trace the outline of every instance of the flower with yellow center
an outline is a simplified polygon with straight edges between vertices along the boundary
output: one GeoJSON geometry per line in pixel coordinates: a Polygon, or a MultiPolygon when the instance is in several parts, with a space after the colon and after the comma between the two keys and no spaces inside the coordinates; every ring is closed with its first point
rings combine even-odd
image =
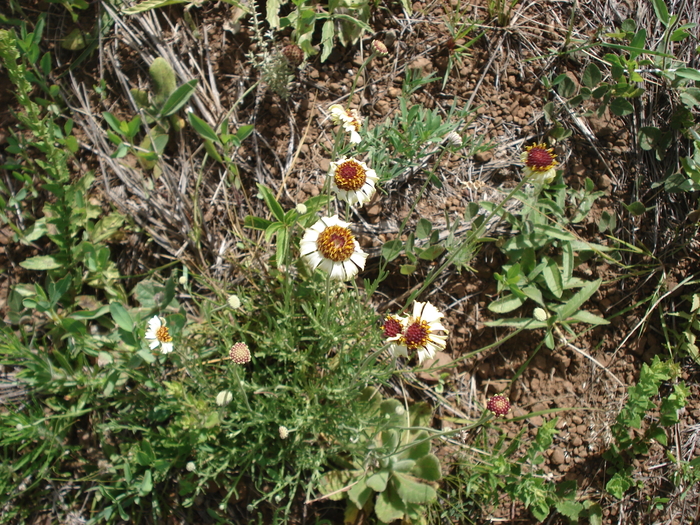
{"type": "Polygon", "coordinates": [[[434,357],[436,352],[445,349],[448,330],[441,324],[440,319],[444,316],[429,302],[414,302],[413,314],[404,319],[396,318],[392,319],[393,330],[385,321],[385,335],[397,334],[387,338],[387,341],[393,343],[391,349],[394,354],[407,356],[409,350],[417,352],[419,364],[426,359],[434,357]],[[404,328],[398,332],[397,325],[393,321],[397,321],[404,328]],[[445,332],[440,335],[436,332],[445,332]]]}
{"type": "Polygon", "coordinates": [[[521,160],[525,163],[524,174],[531,182],[538,184],[548,184],[552,182],[556,176],[556,167],[558,163],[555,161],[556,156],[553,152],[553,148],[547,148],[547,145],[543,143],[538,143],[526,147],[521,156],[521,160]]]}
{"type": "Polygon", "coordinates": [[[343,157],[337,162],[330,162],[330,168],[329,175],[331,182],[331,189],[338,194],[340,198],[346,201],[351,205],[356,203],[363,204],[369,201],[375,193],[375,184],[378,178],[374,170],[371,169],[363,162],[350,158],[343,157]]]}
{"type": "Polygon", "coordinates": [[[361,137],[359,133],[362,124],[362,120],[358,113],[355,109],[346,110],[341,104],[332,104],[329,109],[331,115],[331,119],[336,125],[340,124],[347,133],[350,133],[350,142],[356,144],[361,142],[361,137]]]}
{"type": "Polygon", "coordinates": [[[322,218],[306,231],[300,243],[300,253],[312,270],[319,268],[329,274],[331,279],[346,281],[356,275],[365,265],[367,254],[363,252],[348,226],[349,224],[338,219],[338,215],[322,218]]]}
{"type": "Polygon", "coordinates": [[[173,351],[173,340],[166,325],[166,320],[158,316],[155,316],[148,321],[148,329],[145,335],[145,339],[153,341],[148,345],[152,351],[160,346],[160,353],[167,354],[173,351]]]}

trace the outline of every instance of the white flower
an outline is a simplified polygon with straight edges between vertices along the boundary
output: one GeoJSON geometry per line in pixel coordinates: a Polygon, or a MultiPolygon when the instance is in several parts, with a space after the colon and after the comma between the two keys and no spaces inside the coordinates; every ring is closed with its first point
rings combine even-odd
{"type": "Polygon", "coordinates": [[[186,470],[189,472],[193,472],[196,470],[196,466],[194,462],[190,461],[186,463],[186,470]]]}
{"type": "Polygon", "coordinates": [[[452,146],[457,148],[462,147],[463,144],[462,139],[459,134],[454,131],[452,131],[449,133],[444,137],[447,143],[452,146]]]}
{"type": "Polygon", "coordinates": [[[354,276],[364,268],[367,256],[361,249],[349,228],[349,224],[338,219],[338,215],[322,218],[306,231],[300,243],[300,249],[301,255],[313,270],[319,268],[329,274],[331,279],[346,281],[354,276]]]}
{"type": "Polygon", "coordinates": [[[419,364],[429,358],[433,358],[436,352],[445,349],[448,330],[439,322],[443,315],[429,302],[414,302],[413,314],[404,319],[399,318],[404,330],[386,340],[394,344],[391,348],[395,355],[408,355],[408,350],[413,350],[417,352],[419,364]],[[435,332],[445,332],[445,334],[439,334],[435,332]]]}
{"type": "Polygon", "coordinates": [[[234,294],[228,297],[227,302],[230,308],[235,309],[233,310],[240,308],[241,304],[241,302],[238,296],[234,294]]]}
{"type": "Polygon", "coordinates": [[[187,277],[188,276],[183,275],[179,277],[178,281],[180,285],[186,285],[188,280],[187,277]]]}
{"type": "Polygon", "coordinates": [[[233,393],[228,390],[223,390],[217,394],[216,401],[217,406],[226,406],[231,402],[233,398],[233,393]]]}
{"type": "Polygon", "coordinates": [[[287,439],[287,438],[289,434],[289,430],[284,426],[279,426],[279,430],[278,428],[280,438],[283,440],[287,439]]]}
{"type": "Polygon", "coordinates": [[[350,158],[343,157],[337,162],[330,162],[330,170],[328,175],[331,180],[331,189],[342,199],[346,201],[351,205],[356,203],[363,204],[369,201],[375,193],[375,184],[378,178],[374,170],[371,169],[363,162],[350,158]]]}
{"type": "Polygon", "coordinates": [[[298,214],[302,215],[306,213],[307,211],[307,207],[306,205],[302,203],[298,203],[295,207],[296,210],[298,214]]]}
{"type": "Polygon", "coordinates": [[[169,334],[165,319],[155,315],[148,323],[148,329],[145,335],[145,339],[153,341],[148,345],[152,351],[160,346],[160,353],[167,354],[173,351],[173,347],[172,338],[169,334]]]}
{"type": "Polygon", "coordinates": [[[359,133],[362,123],[361,118],[355,109],[352,109],[348,111],[340,104],[332,104],[329,109],[332,121],[336,124],[341,124],[346,132],[350,133],[350,142],[356,144],[361,142],[361,137],[359,133]]]}
{"type": "Polygon", "coordinates": [[[523,173],[532,183],[542,185],[551,183],[556,178],[556,167],[558,164],[555,159],[557,155],[553,154],[553,148],[547,148],[546,144],[542,143],[538,143],[526,147],[525,150],[521,155],[521,159],[525,166],[523,173]]]}

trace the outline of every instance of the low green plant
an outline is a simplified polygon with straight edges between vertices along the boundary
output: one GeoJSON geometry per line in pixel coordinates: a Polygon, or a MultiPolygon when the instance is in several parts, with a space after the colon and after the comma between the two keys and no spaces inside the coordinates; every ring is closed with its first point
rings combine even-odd
{"type": "Polygon", "coordinates": [[[429,428],[432,412],[427,403],[416,403],[406,409],[397,399],[382,400],[376,389],[369,388],[360,397],[366,404],[367,414],[378,415],[378,423],[363,429],[352,448],[356,450],[357,457],[345,459],[340,456],[333,461],[344,468],[328,472],[321,480],[319,488],[330,500],[348,499],[344,523],[356,523],[361,514],[368,515],[373,511],[380,523],[390,523],[399,519],[413,523],[427,523],[424,516],[427,505],[437,498],[436,483],[441,477],[439,461],[431,451],[429,428]]]}
{"type": "Polygon", "coordinates": [[[678,423],[678,411],[684,407],[690,392],[683,381],[677,381],[680,371],[679,365],[672,361],[663,361],[656,355],[650,365],[643,364],[638,383],[628,388],[628,398],[611,429],[613,440],[609,448],[603,455],[609,465],[608,472],[611,476],[606,484],[606,491],[620,500],[630,488],[640,485],[642,481],[633,477],[632,461],[639,456],[647,453],[653,439],[665,447],[668,442],[668,428],[678,423]],[[658,403],[661,386],[670,381],[673,383],[664,387],[665,392],[658,403]],[[643,425],[644,421],[658,410],[658,417],[650,418],[647,424],[643,425]]]}
{"type": "Polygon", "coordinates": [[[518,0],[489,0],[487,7],[488,15],[489,19],[496,19],[497,26],[505,27],[510,24],[512,10],[518,2],[518,0]]]}
{"type": "MultiPolygon", "coordinates": [[[[500,319],[487,323],[491,326],[505,326],[535,328],[550,328],[557,324],[573,334],[570,324],[581,322],[597,325],[608,324],[606,320],[581,308],[584,304],[598,289],[603,280],[587,281],[574,275],[574,270],[581,264],[595,256],[610,251],[610,247],[582,241],[570,228],[584,220],[595,201],[604,192],[595,192],[593,182],[587,178],[583,189],[573,190],[563,184],[560,171],[554,184],[546,188],[537,184],[516,193],[514,197],[523,203],[518,212],[499,211],[500,216],[517,232],[509,238],[500,240],[496,244],[507,258],[501,272],[495,274],[498,285],[499,298],[489,304],[489,310],[501,314],[509,313],[523,306],[529,299],[537,305],[532,318],[500,319]]],[[[549,348],[553,348],[555,343],[551,328],[547,333],[545,341],[549,348]]],[[[490,210],[496,207],[490,203],[481,203],[482,207],[490,210]]]]}
{"type": "Polygon", "coordinates": [[[148,69],[153,83],[153,95],[144,90],[132,89],[131,94],[137,107],[144,112],[145,118],[138,116],[128,121],[122,121],[109,112],[104,112],[103,116],[111,129],[107,131],[109,139],[118,147],[112,156],[116,158],[124,157],[128,153],[134,154],[144,169],[155,169],[160,156],[164,151],[170,139],[170,131],[177,132],[183,129],[185,122],[177,113],[185,105],[196,89],[197,80],[192,80],[178,87],[174,70],[165,59],[157,57],[148,69]],[[141,133],[145,134],[137,147],[133,142],[134,138],[141,133]]]}
{"type": "Polygon", "coordinates": [[[679,358],[687,356],[691,357],[696,363],[700,363],[700,350],[697,344],[697,334],[700,333],[700,294],[694,293],[683,298],[689,303],[689,311],[671,312],[668,314],[682,319],[681,324],[678,328],[674,330],[674,334],[678,342],[679,358]]]}
{"type": "Polygon", "coordinates": [[[278,0],[266,0],[267,21],[272,30],[279,30],[292,29],[292,37],[295,42],[304,52],[308,57],[319,53],[311,42],[318,25],[321,24],[321,62],[325,61],[330,56],[337,38],[343,46],[355,44],[365,32],[374,32],[368,24],[371,12],[372,3],[368,0],[337,0],[324,4],[316,4],[308,0],[292,0],[293,8],[288,15],[280,17],[281,7],[289,2],[278,0]]]}

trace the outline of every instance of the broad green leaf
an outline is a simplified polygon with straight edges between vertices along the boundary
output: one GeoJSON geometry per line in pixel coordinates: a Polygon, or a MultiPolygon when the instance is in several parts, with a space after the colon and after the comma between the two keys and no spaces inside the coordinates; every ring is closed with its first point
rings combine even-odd
{"type": "Polygon", "coordinates": [[[416,465],[416,461],[411,459],[403,459],[405,460],[400,460],[394,463],[392,467],[393,472],[397,472],[406,473],[410,472],[414,467],[416,465]]]}
{"type": "Polygon", "coordinates": [[[630,60],[635,60],[644,50],[644,45],[646,41],[646,31],[643,27],[635,33],[630,43],[631,48],[635,49],[635,51],[630,51],[630,60]]]}
{"type": "Polygon", "coordinates": [[[38,270],[45,271],[60,268],[63,266],[54,256],[37,256],[26,259],[18,264],[25,269],[34,270],[38,270]]]}
{"type": "Polygon", "coordinates": [[[639,216],[643,215],[646,211],[646,206],[642,202],[636,201],[629,205],[623,204],[629,213],[635,216],[639,216]]]}
{"type": "Polygon", "coordinates": [[[427,454],[417,460],[416,465],[411,472],[416,477],[424,480],[435,481],[441,479],[441,472],[438,458],[433,454],[427,454]]]}
{"type": "Polygon", "coordinates": [[[432,245],[418,253],[418,257],[423,260],[432,261],[439,257],[445,250],[444,246],[438,245],[432,245]]]}
{"type": "Polygon", "coordinates": [[[413,264],[405,264],[400,266],[400,273],[403,275],[409,275],[413,274],[416,270],[417,266],[413,264]]]}
{"type": "Polygon", "coordinates": [[[366,479],[363,475],[358,481],[348,492],[348,499],[353,503],[359,508],[363,508],[372,494],[374,494],[374,492],[371,488],[367,486],[366,479]]]}
{"type": "Polygon", "coordinates": [[[280,27],[280,23],[279,14],[281,3],[279,0],[267,0],[266,5],[266,19],[270,25],[270,29],[277,29],[280,27]]]}
{"type": "Polygon", "coordinates": [[[419,239],[426,239],[429,237],[432,230],[432,223],[428,220],[424,218],[420,218],[418,222],[416,228],[416,237],[419,239]]]}
{"type": "Polygon", "coordinates": [[[403,456],[410,459],[416,460],[425,456],[430,452],[431,445],[428,433],[427,431],[421,430],[416,435],[414,439],[414,444],[409,447],[402,455],[403,456]]]}
{"type": "Polygon", "coordinates": [[[668,9],[664,0],[652,0],[652,4],[656,15],[659,20],[665,25],[663,26],[668,26],[669,22],[669,14],[668,9]]]}
{"type": "Polygon", "coordinates": [[[176,89],[168,98],[160,109],[159,114],[162,117],[167,117],[173,115],[186,104],[190,97],[194,94],[198,81],[197,79],[193,79],[176,89]]]}
{"type": "Polygon", "coordinates": [[[507,313],[512,311],[520,307],[526,301],[514,295],[508,295],[497,300],[489,304],[488,309],[496,313],[507,313]]]}
{"type": "Polygon", "coordinates": [[[619,500],[623,498],[626,491],[632,486],[632,482],[629,477],[624,476],[621,472],[616,472],[606,485],[606,491],[613,496],[619,500]]]}
{"type": "Polygon", "coordinates": [[[253,216],[245,216],[244,223],[244,227],[260,230],[265,230],[273,223],[271,221],[253,216]]]}
{"type": "Polygon", "coordinates": [[[573,315],[576,311],[580,309],[583,305],[592,295],[596,293],[602,282],[602,278],[588,283],[569,299],[567,303],[565,303],[559,311],[560,320],[565,320],[573,315]]]}
{"type": "Polygon", "coordinates": [[[544,306],[544,299],[542,293],[538,287],[531,285],[521,288],[522,293],[529,298],[538,304],[544,306]]]}
{"type": "Polygon", "coordinates": [[[382,255],[388,262],[393,260],[400,255],[403,249],[403,244],[400,240],[397,239],[386,242],[383,246],[381,251],[382,255]]]}
{"type": "Polygon", "coordinates": [[[204,139],[220,143],[220,139],[212,128],[202,119],[190,112],[188,116],[189,121],[195,131],[204,139]]]}
{"type": "Polygon", "coordinates": [[[405,503],[413,503],[426,504],[435,500],[437,496],[435,489],[428,484],[420,482],[418,479],[403,473],[395,473],[393,479],[397,492],[401,499],[405,503]]]}
{"type": "Polygon", "coordinates": [[[139,494],[144,495],[149,494],[153,488],[153,483],[151,470],[147,470],[144,475],[142,482],[139,487],[139,494]]]}
{"type": "Polygon", "coordinates": [[[675,70],[675,74],[678,76],[696,81],[700,81],[700,73],[697,69],[689,68],[679,68],[675,70]]]}
{"type": "Polygon", "coordinates": [[[332,20],[326,20],[322,27],[322,32],[321,43],[322,47],[321,62],[325,62],[331,52],[333,47],[334,33],[334,24],[332,20]]]}
{"type": "Polygon", "coordinates": [[[546,259],[547,263],[543,270],[542,274],[549,290],[556,298],[561,298],[563,291],[562,278],[558,266],[554,260],[547,257],[546,259]]]}
{"type": "Polygon", "coordinates": [[[592,89],[594,89],[600,82],[602,78],[602,75],[599,68],[593,63],[589,63],[587,67],[586,67],[582,76],[582,81],[584,85],[592,89]]]}
{"type": "Polygon", "coordinates": [[[383,492],[386,488],[389,479],[391,475],[390,470],[382,469],[366,478],[366,486],[377,492],[383,492]]]}
{"type": "Polygon", "coordinates": [[[134,327],[133,321],[128,311],[124,307],[121,303],[116,302],[112,302],[109,306],[110,313],[114,321],[118,327],[127,332],[132,332],[134,327]]]}
{"type": "Polygon", "coordinates": [[[611,101],[609,105],[611,112],[618,116],[624,116],[630,114],[634,112],[634,108],[632,104],[627,100],[623,98],[617,97],[611,101]]]}
{"type": "Polygon", "coordinates": [[[375,504],[375,513],[378,519],[387,524],[399,519],[403,518],[405,510],[405,506],[397,494],[390,490],[387,490],[378,494],[375,504]]]}
{"type": "Polygon", "coordinates": [[[102,114],[104,119],[107,123],[115,132],[119,134],[123,133],[123,130],[121,128],[121,121],[109,112],[103,112],[102,114]]]}
{"type": "Polygon", "coordinates": [[[594,325],[606,325],[611,323],[608,320],[584,310],[581,310],[574,313],[569,319],[594,325]]]}

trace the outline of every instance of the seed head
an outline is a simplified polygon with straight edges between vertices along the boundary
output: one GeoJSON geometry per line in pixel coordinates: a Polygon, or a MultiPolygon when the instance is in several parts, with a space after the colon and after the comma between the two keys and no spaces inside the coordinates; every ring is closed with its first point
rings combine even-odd
{"type": "Polygon", "coordinates": [[[288,61],[292,66],[297,67],[303,62],[304,56],[304,52],[298,45],[294,44],[289,44],[282,49],[282,53],[288,61]]]}
{"type": "Polygon", "coordinates": [[[251,354],[249,348],[244,342],[240,342],[233,345],[230,350],[229,356],[232,361],[237,364],[242,365],[249,363],[251,360],[251,354]]]}
{"type": "Polygon", "coordinates": [[[509,400],[503,395],[498,394],[489,399],[487,403],[487,410],[491,411],[495,416],[500,417],[504,417],[510,410],[511,406],[509,400]]]}

